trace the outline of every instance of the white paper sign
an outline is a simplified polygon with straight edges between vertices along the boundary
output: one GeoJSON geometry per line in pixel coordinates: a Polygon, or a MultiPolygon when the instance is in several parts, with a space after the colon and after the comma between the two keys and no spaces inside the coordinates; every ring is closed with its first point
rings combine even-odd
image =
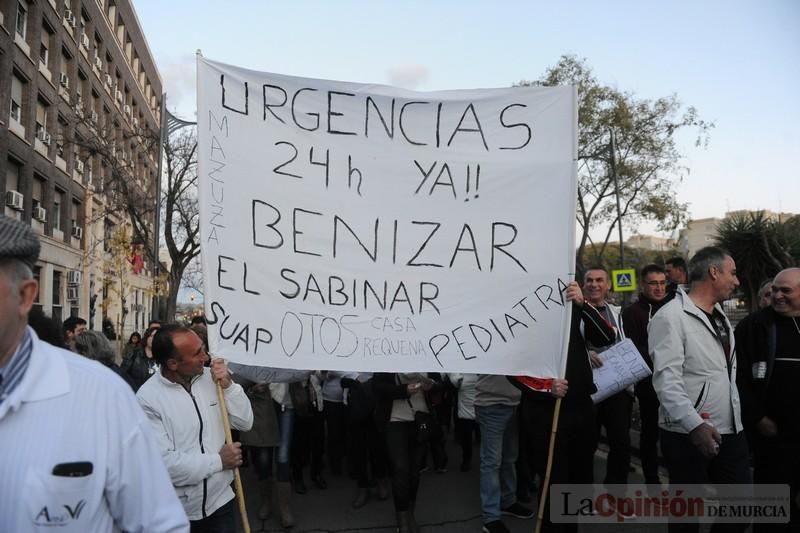
{"type": "Polygon", "coordinates": [[[593,368],[593,379],[598,391],[591,396],[595,404],[613,395],[651,375],[652,373],[636,347],[630,339],[625,339],[597,355],[604,362],[600,368],[593,368]]]}
{"type": "Polygon", "coordinates": [[[251,71],[198,57],[198,100],[200,225],[210,352],[239,363],[287,368],[380,371],[436,371],[559,376],[570,308],[560,294],[574,272],[576,116],[573,87],[444,91],[421,93],[386,86],[308,79],[251,71]]]}

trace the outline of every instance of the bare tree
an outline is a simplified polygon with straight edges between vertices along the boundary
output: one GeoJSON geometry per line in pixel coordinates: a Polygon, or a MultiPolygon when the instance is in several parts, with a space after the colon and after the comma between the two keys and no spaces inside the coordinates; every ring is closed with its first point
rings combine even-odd
{"type": "MultiPolygon", "coordinates": [[[[59,137],[60,151],[71,149],[88,170],[87,186],[96,199],[92,212],[86,212],[86,225],[111,219],[131,225],[130,243],[142,254],[149,265],[159,265],[158,251],[160,240],[157,230],[156,217],[161,217],[166,247],[170,257],[170,266],[166,278],[166,320],[174,319],[177,296],[185,270],[199,254],[197,191],[196,133],[194,128],[182,128],[164,142],[162,179],[159,183],[156,169],[158,165],[160,132],[152,128],[142,126],[130,116],[118,117],[105,112],[101,118],[96,111],[84,107],[80,101],[73,105],[63,104],[60,113],[74,127],[64,128],[59,137]]],[[[163,284],[161,279],[155,279],[152,293],[159,293],[163,284]]],[[[87,257],[94,255],[90,249],[87,257]]],[[[123,314],[127,311],[123,302],[123,314]]]]}
{"type": "Polygon", "coordinates": [[[197,140],[195,128],[185,128],[170,137],[164,145],[163,194],[161,209],[164,222],[164,232],[166,245],[171,261],[168,277],[169,281],[166,306],[167,319],[173,319],[176,310],[177,296],[185,274],[200,253],[199,230],[199,217],[197,191],[197,140]]]}

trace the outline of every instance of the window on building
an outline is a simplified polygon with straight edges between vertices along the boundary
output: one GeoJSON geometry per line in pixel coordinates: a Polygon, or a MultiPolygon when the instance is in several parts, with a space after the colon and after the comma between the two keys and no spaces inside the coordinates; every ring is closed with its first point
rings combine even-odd
{"type": "Polygon", "coordinates": [[[51,315],[52,319],[59,323],[63,322],[63,309],[62,304],[63,300],[62,289],[62,282],[63,272],[54,269],[52,279],[52,308],[51,315]]]}
{"type": "Polygon", "coordinates": [[[21,38],[25,39],[27,32],[27,25],[28,11],[26,3],[20,0],[17,5],[16,32],[21,38]]]}
{"type": "Polygon", "coordinates": [[[84,144],[84,140],[81,136],[76,133],[75,141],[72,145],[73,147],[73,168],[80,173],[86,173],[86,166],[85,162],[81,159],[81,148],[84,144]],[[83,169],[79,168],[79,164],[84,164],[83,169]]]}
{"type": "Polygon", "coordinates": [[[34,302],[33,307],[38,309],[40,311],[42,310],[42,306],[41,301],[42,301],[41,280],[41,266],[35,265],[33,269],[33,277],[36,281],[40,289],[37,293],[36,298],[34,302]]]}
{"type": "Polygon", "coordinates": [[[140,327],[140,308],[141,310],[140,303],[140,291],[134,291],[135,301],[134,307],[135,311],[135,327],[138,328],[140,327]]]}
{"type": "Polygon", "coordinates": [[[83,221],[81,215],[81,205],[78,201],[73,199],[71,206],[71,212],[70,214],[72,227],[83,227],[83,221]]]}
{"type": "Polygon", "coordinates": [[[81,39],[83,44],[83,35],[88,35],[88,27],[90,20],[90,18],[86,11],[82,9],[80,19],[81,39]]]}
{"type": "Polygon", "coordinates": [[[36,105],[36,122],[35,131],[37,138],[41,138],[40,136],[42,132],[47,132],[47,116],[49,107],[47,103],[39,99],[36,105]]]}
{"type": "Polygon", "coordinates": [[[42,207],[43,196],[43,192],[45,183],[41,178],[35,177],[33,181],[32,188],[32,208],[42,207]]]}
{"type": "Polygon", "coordinates": [[[19,191],[21,167],[15,160],[9,159],[8,162],[5,179],[6,179],[6,191],[14,190],[15,191],[19,191]]]}
{"type": "Polygon", "coordinates": [[[61,231],[62,229],[62,208],[64,200],[64,191],[56,188],[53,200],[53,209],[50,218],[51,225],[53,229],[61,231]]]}
{"type": "Polygon", "coordinates": [[[70,83],[70,72],[72,68],[72,57],[66,48],[62,48],[60,71],[59,87],[68,90],[64,93],[68,95],[68,91],[70,83]]]}
{"type": "Polygon", "coordinates": [[[60,114],[58,117],[58,125],[56,135],[56,152],[58,156],[63,159],[65,158],[65,152],[64,148],[66,140],[66,134],[68,127],[66,120],[60,114]]]}
{"type": "Polygon", "coordinates": [[[12,76],[11,99],[10,118],[16,122],[21,124],[23,121],[23,90],[25,83],[15,75],[12,76]]]}
{"type": "Polygon", "coordinates": [[[49,52],[51,45],[52,37],[52,33],[46,24],[43,24],[41,35],[41,40],[39,54],[39,58],[40,62],[43,66],[47,68],[49,64],[49,52]]]}
{"type": "Polygon", "coordinates": [[[110,0],[108,3],[108,8],[106,14],[109,21],[114,29],[116,22],[116,5],[114,0],[110,0]]]}
{"type": "Polygon", "coordinates": [[[114,224],[107,217],[104,221],[104,240],[103,244],[105,253],[111,251],[112,242],[114,231],[114,224]]]}

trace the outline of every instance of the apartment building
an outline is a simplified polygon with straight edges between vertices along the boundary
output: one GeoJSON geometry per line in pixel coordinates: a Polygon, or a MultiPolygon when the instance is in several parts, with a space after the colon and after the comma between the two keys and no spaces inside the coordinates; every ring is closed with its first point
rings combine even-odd
{"type": "MultiPolygon", "coordinates": [[[[143,132],[159,132],[162,82],[130,0],[0,0],[0,190],[5,214],[26,221],[41,235],[42,251],[35,273],[40,285],[38,306],[59,321],[73,314],[88,319],[93,329],[101,329],[104,321],[127,333],[143,329],[150,318],[153,292],[153,266],[139,259],[141,249],[153,243],[136,243],[123,253],[130,256],[123,269],[114,266],[112,236],[129,233],[130,220],[122,209],[112,209],[106,184],[112,177],[124,172],[127,185],[154,194],[157,184],[158,144],[142,142],[143,132]]],[[[155,209],[146,224],[155,228],[155,209]]]]}

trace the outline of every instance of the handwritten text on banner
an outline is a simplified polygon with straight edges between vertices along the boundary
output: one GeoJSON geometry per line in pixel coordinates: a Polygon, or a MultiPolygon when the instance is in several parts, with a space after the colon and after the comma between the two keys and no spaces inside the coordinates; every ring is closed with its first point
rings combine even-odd
{"type": "Polygon", "coordinates": [[[446,91],[422,93],[384,86],[309,79],[251,71],[198,57],[198,111],[201,232],[210,351],[239,363],[291,368],[386,371],[441,370],[479,373],[559,375],[569,312],[560,295],[573,270],[575,211],[575,95],[570,87],[446,91]]]}

